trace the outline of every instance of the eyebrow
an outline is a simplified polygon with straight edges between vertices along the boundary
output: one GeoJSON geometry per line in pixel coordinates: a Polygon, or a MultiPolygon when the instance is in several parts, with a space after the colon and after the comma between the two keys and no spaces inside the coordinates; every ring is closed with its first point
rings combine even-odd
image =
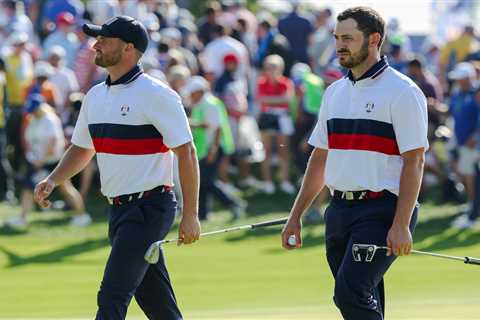
{"type": "Polygon", "coordinates": [[[351,34],[343,34],[339,35],[335,33],[332,33],[335,39],[341,38],[345,39],[346,38],[352,38],[355,37],[351,34]]]}

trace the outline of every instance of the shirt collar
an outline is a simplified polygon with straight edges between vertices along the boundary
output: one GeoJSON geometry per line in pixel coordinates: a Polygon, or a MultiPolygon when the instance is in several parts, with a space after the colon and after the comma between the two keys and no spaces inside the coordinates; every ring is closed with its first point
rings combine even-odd
{"type": "Polygon", "coordinates": [[[134,66],[132,69],[115,81],[111,82],[110,76],[107,76],[106,83],[109,86],[117,85],[122,84],[127,84],[133,81],[139,77],[143,72],[143,68],[139,65],[134,66]]]}
{"type": "Polygon", "coordinates": [[[367,70],[362,76],[357,79],[354,79],[353,74],[351,70],[349,70],[346,77],[351,81],[355,83],[356,82],[366,79],[371,78],[369,79],[374,79],[380,75],[384,70],[388,68],[389,65],[386,56],[382,56],[380,60],[367,70]]]}

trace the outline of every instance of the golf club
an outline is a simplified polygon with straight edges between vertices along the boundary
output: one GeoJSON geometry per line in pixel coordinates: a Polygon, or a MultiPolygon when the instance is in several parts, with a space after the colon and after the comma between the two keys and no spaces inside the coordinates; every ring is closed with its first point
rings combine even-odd
{"type": "MultiPolygon", "coordinates": [[[[282,218],[280,219],[272,220],[253,224],[238,226],[219,230],[203,233],[200,235],[201,237],[208,236],[235,231],[243,230],[247,230],[271,226],[285,224],[289,218],[282,218]]],[[[150,245],[145,254],[144,258],[148,263],[153,264],[157,263],[159,259],[160,245],[179,241],[178,237],[177,239],[169,239],[157,241],[150,245]]]]}
{"type": "MultiPolygon", "coordinates": [[[[385,246],[379,246],[372,244],[352,244],[352,254],[355,262],[361,262],[363,260],[367,262],[371,262],[377,250],[388,250],[389,248],[385,246]],[[364,255],[366,259],[362,259],[362,255],[364,255]]],[[[416,250],[411,250],[411,253],[430,256],[440,258],[453,260],[462,261],[466,264],[480,265],[480,259],[471,257],[463,257],[447,255],[416,250]]]]}

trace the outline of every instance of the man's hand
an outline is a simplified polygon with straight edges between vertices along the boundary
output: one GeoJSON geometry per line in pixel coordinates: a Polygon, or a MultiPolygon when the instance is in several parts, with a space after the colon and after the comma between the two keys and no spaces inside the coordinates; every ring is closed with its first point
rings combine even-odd
{"type": "Polygon", "coordinates": [[[282,239],[282,245],[285,249],[290,250],[298,248],[300,248],[302,245],[301,231],[302,227],[301,220],[290,217],[284,227],[281,235],[282,239]],[[295,246],[291,246],[288,242],[289,237],[291,236],[294,235],[296,239],[296,243],[295,246]]]}
{"type": "Polygon", "coordinates": [[[54,182],[48,178],[46,178],[37,184],[34,190],[34,199],[42,208],[46,208],[50,207],[51,203],[48,199],[48,198],[53,191],[55,187],[56,186],[54,182]]]}
{"type": "Polygon", "coordinates": [[[200,222],[197,215],[188,215],[188,216],[184,214],[180,223],[178,233],[178,239],[177,245],[186,244],[190,244],[198,240],[200,236],[201,228],[200,222]]]}
{"type": "Polygon", "coordinates": [[[208,153],[207,158],[206,160],[208,164],[212,164],[216,161],[217,157],[217,150],[216,148],[212,148],[208,153]]]}
{"type": "Polygon", "coordinates": [[[386,242],[389,249],[387,251],[387,257],[393,254],[397,256],[409,255],[412,248],[413,243],[411,234],[408,226],[398,226],[394,224],[390,229],[387,236],[386,242]]]}

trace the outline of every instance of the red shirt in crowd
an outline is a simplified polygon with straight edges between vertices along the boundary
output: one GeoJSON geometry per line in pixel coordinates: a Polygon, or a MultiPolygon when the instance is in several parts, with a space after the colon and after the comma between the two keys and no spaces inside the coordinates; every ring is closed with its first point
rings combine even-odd
{"type": "MultiPolygon", "coordinates": [[[[271,78],[265,76],[261,76],[258,80],[257,85],[257,97],[266,96],[284,96],[287,92],[293,88],[293,84],[291,80],[281,75],[275,83],[271,78]]],[[[263,113],[273,109],[274,110],[288,110],[290,104],[286,102],[284,103],[275,104],[269,103],[270,104],[262,103],[259,110],[263,113]]]]}

